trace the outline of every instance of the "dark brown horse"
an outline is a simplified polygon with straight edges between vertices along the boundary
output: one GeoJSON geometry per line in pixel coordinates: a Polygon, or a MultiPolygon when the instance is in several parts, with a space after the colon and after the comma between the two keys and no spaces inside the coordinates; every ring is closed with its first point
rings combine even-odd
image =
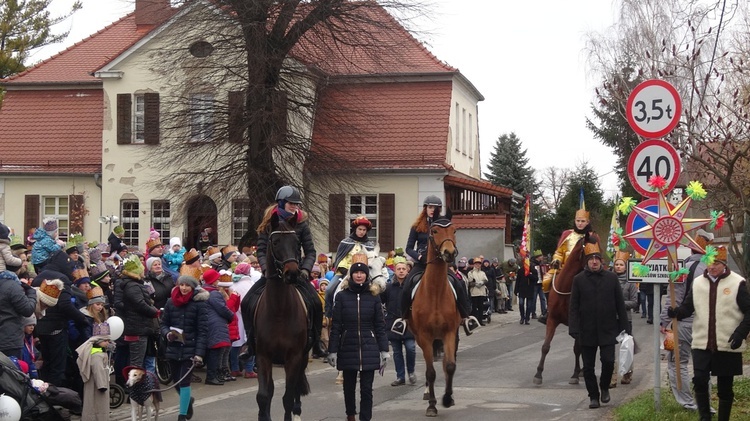
{"type": "Polygon", "coordinates": [[[272,376],[273,362],[283,362],[286,376],[285,392],[283,396],[284,421],[301,420],[301,396],[307,395],[310,390],[305,372],[308,362],[307,356],[311,346],[308,342],[308,324],[305,305],[295,286],[300,275],[299,263],[297,259],[299,244],[294,228],[295,222],[288,223],[272,215],[271,232],[268,239],[267,262],[265,274],[267,281],[253,315],[244,301],[242,306],[243,320],[253,322],[256,342],[255,350],[259,384],[256,398],[259,410],[258,420],[271,421],[270,411],[274,390],[274,382],[272,376]]]}
{"type": "MultiPolygon", "coordinates": [[[[546,332],[540,361],[533,379],[534,384],[542,384],[543,380],[542,374],[546,357],[550,349],[551,343],[559,324],[568,325],[570,296],[574,277],[583,270],[585,263],[583,247],[586,237],[582,237],[576,244],[567,258],[563,267],[553,279],[549,294],[547,309],[546,332]]],[[[573,374],[569,382],[571,384],[579,384],[579,378],[582,374],[580,360],[581,350],[577,339],[574,344],[575,366],[573,374]]],[[[598,241],[598,237],[592,233],[589,241],[598,241]]]]}
{"type": "Polygon", "coordinates": [[[454,403],[452,396],[452,382],[456,367],[457,332],[461,319],[457,309],[455,296],[447,277],[448,263],[453,261],[457,253],[455,241],[455,227],[451,226],[451,219],[445,218],[434,221],[430,228],[426,269],[417,288],[412,304],[409,325],[423,354],[426,365],[426,377],[429,394],[429,404],[425,415],[431,417],[437,416],[436,401],[434,390],[436,375],[434,361],[433,340],[441,340],[444,346],[443,361],[443,368],[446,386],[442,401],[444,407],[451,407],[454,403]]]}

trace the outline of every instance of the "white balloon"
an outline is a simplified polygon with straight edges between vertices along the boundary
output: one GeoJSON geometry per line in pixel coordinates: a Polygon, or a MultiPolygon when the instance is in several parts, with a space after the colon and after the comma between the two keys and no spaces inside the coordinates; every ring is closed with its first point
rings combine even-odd
{"type": "Polygon", "coordinates": [[[123,334],[124,330],[124,322],[119,316],[113,316],[107,319],[107,323],[109,324],[110,330],[110,336],[112,341],[117,340],[123,334]]]}
{"type": "Polygon", "coordinates": [[[0,396],[0,421],[19,421],[21,417],[22,413],[21,408],[19,404],[16,400],[9,396],[4,394],[0,396]]]}

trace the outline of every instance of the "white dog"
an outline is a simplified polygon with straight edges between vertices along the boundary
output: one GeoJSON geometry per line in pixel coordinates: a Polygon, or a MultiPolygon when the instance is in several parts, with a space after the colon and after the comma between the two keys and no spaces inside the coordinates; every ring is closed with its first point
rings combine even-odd
{"type": "Polygon", "coordinates": [[[142,368],[132,367],[126,367],[128,381],[127,379],[126,385],[130,388],[131,416],[131,421],[140,421],[142,420],[144,406],[146,410],[146,421],[152,420],[152,405],[154,410],[153,420],[158,421],[159,406],[162,399],[161,392],[158,391],[159,385],[158,379],[155,374],[148,372],[142,368]]]}

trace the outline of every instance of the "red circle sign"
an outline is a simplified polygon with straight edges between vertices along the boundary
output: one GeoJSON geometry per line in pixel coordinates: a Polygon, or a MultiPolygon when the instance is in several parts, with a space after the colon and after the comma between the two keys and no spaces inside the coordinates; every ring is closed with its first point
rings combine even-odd
{"type": "Polygon", "coordinates": [[[667,82],[662,80],[652,79],[643,82],[636,87],[629,96],[626,108],[627,119],[630,125],[636,133],[645,138],[650,139],[660,138],[674,129],[678,123],[681,115],[681,99],[675,88],[667,82]]]}
{"type": "Polygon", "coordinates": [[[647,197],[657,197],[658,193],[652,189],[648,184],[648,180],[654,175],[663,177],[666,181],[666,190],[670,190],[674,188],[677,182],[681,169],[681,164],[676,149],[670,144],[661,140],[648,140],[638,145],[630,155],[627,168],[628,176],[635,190],[647,197]]]}

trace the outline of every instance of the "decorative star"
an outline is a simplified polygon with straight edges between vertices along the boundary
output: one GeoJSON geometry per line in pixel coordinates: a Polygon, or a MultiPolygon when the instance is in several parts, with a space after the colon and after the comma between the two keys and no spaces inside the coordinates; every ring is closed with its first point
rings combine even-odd
{"type": "Polygon", "coordinates": [[[693,219],[685,217],[692,200],[689,196],[676,206],[672,208],[663,191],[658,191],[658,212],[654,213],[646,209],[636,206],[632,209],[646,222],[646,226],[623,236],[627,239],[648,239],[652,240],[642,261],[644,264],[650,260],[659,252],[666,249],[669,260],[674,267],[678,267],[677,248],[681,245],[686,246],[694,250],[704,253],[703,248],[687,233],[708,225],[712,220],[711,218],[693,219]]]}

